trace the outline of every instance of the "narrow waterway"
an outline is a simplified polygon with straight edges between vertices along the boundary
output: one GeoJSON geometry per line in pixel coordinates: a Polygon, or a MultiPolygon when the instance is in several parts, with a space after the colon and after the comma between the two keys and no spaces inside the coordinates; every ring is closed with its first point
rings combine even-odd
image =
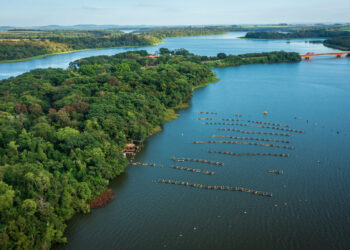
{"type": "MultiPolygon", "coordinates": [[[[346,249],[350,244],[350,181],[350,118],[349,114],[350,100],[350,58],[338,59],[326,57],[295,64],[252,65],[214,69],[221,81],[195,91],[189,108],[181,111],[178,119],[165,124],[163,130],[148,139],[144,148],[134,161],[156,163],[156,167],[146,167],[129,166],[124,174],[111,183],[116,199],[105,208],[93,210],[91,214],[75,216],[69,223],[67,230],[68,244],[55,247],[63,249],[158,249],[162,248],[177,249],[346,249]],[[213,139],[212,135],[263,138],[291,141],[287,146],[293,146],[294,150],[243,144],[193,144],[193,141],[224,140],[239,140],[217,137],[213,139]],[[159,178],[211,185],[237,186],[274,193],[272,198],[242,192],[200,189],[186,186],[155,183],[159,178]],[[231,125],[205,125],[206,122],[223,122],[250,124],[248,120],[286,124],[292,129],[303,130],[304,134],[258,127],[231,125]],[[207,153],[211,150],[239,153],[268,153],[289,154],[289,157],[260,156],[236,156],[223,154],[207,153]],[[225,166],[220,166],[190,162],[172,162],[171,157],[195,158],[223,162],[225,166]],[[171,164],[216,172],[213,176],[169,168],[171,164]],[[245,134],[235,131],[223,131],[216,128],[227,128],[247,131],[287,133],[291,136],[255,134],[245,134]],[[283,175],[267,173],[269,169],[283,170],[283,175]],[[241,119],[239,121],[222,121],[217,118],[241,119]],[[203,111],[217,112],[217,115],[199,114],[203,111]],[[214,118],[210,121],[197,120],[201,117],[214,118]],[[234,117],[239,113],[243,117],[234,117]]],[[[220,52],[236,54],[265,51],[282,50],[304,53],[309,51],[320,52],[333,51],[320,44],[311,44],[305,40],[279,41],[256,41],[236,39],[244,33],[233,33],[228,35],[166,39],[164,44],[146,49],[152,52],[160,47],[185,48],[196,54],[214,55],[220,52]]],[[[0,64],[0,74],[6,77],[15,75],[36,67],[67,67],[68,63],[81,57],[102,54],[113,54],[124,49],[88,51],[56,56],[15,64],[0,64]]],[[[285,144],[274,142],[268,144],[285,144]]]]}

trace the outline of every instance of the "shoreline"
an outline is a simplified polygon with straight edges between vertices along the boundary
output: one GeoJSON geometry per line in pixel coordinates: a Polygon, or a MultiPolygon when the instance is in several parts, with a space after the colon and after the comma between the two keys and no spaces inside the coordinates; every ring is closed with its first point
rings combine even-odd
{"type": "Polygon", "coordinates": [[[114,47],[96,48],[87,49],[75,50],[60,52],[49,54],[40,55],[32,57],[25,58],[19,59],[8,60],[4,60],[0,61],[0,64],[5,63],[13,63],[22,62],[45,58],[51,56],[64,54],[68,54],[78,52],[88,51],[97,50],[111,49],[134,48],[149,47],[153,47],[163,43],[163,41],[152,45],[136,46],[130,46],[114,47]]]}

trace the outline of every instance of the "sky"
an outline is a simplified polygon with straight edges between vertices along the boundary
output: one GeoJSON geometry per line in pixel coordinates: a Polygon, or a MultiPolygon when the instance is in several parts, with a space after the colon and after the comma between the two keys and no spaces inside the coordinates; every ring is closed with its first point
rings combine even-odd
{"type": "Polygon", "coordinates": [[[321,22],[325,23],[344,22],[350,22],[350,0],[239,0],[124,0],[40,0],[0,0],[0,26],[70,25],[83,24],[90,24],[139,25],[199,25],[222,24],[261,24],[284,23],[306,23],[321,22]]]}

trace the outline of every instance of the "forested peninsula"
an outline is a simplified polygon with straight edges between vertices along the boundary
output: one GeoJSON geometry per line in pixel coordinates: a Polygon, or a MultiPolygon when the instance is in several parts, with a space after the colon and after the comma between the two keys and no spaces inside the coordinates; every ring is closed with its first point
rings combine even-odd
{"type": "Polygon", "coordinates": [[[216,77],[210,67],[260,63],[299,62],[301,57],[296,53],[278,52],[258,53],[235,56],[221,53],[213,57],[197,56],[184,49],[173,51],[164,48],[159,51],[160,56],[151,56],[144,50],[121,53],[114,56],[101,56],[81,59],[71,63],[69,69],[37,69],[19,76],[0,81],[0,240],[2,249],[49,249],[52,243],[66,243],[64,233],[67,221],[76,213],[88,213],[90,209],[89,202],[107,188],[109,181],[120,175],[128,164],[128,160],[121,153],[127,141],[133,139],[142,140],[162,127],[163,123],[176,117],[175,110],[189,102],[194,89],[216,81],[216,77]]]}
{"type": "Polygon", "coordinates": [[[298,30],[293,32],[289,32],[267,31],[261,31],[247,32],[247,33],[244,38],[249,39],[288,39],[309,38],[324,38],[341,37],[350,36],[350,31],[346,31],[337,29],[307,29],[303,30],[298,30]]]}
{"type": "Polygon", "coordinates": [[[340,37],[330,38],[324,41],[323,43],[325,46],[329,47],[346,51],[350,51],[350,36],[346,37],[340,37]]]}

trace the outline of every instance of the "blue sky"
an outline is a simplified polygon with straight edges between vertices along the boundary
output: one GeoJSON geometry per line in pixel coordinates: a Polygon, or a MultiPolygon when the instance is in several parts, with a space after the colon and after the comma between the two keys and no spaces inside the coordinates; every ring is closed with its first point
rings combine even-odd
{"type": "Polygon", "coordinates": [[[313,22],[350,22],[350,0],[344,0],[250,0],[161,0],[83,0],[59,0],[55,1],[49,0],[0,0],[0,26],[7,25],[21,26],[57,24],[62,25],[87,24],[145,25],[187,25],[210,24],[232,24],[275,23],[285,22],[290,23],[313,22]]]}

